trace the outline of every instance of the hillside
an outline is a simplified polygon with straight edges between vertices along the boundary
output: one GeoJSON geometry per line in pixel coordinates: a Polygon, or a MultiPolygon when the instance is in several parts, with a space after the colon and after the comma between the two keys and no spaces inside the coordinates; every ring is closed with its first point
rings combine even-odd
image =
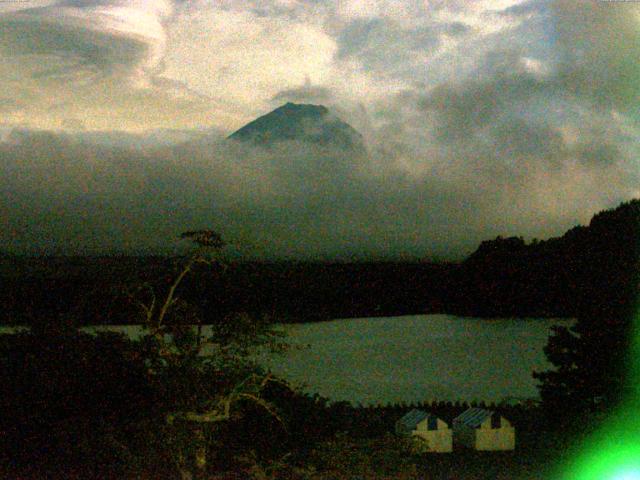
{"type": "MultiPolygon", "coordinates": [[[[430,313],[441,313],[493,317],[577,317],[585,312],[630,307],[629,299],[638,293],[640,265],[640,200],[635,200],[595,215],[588,226],[576,226],[560,237],[529,243],[518,237],[498,238],[484,242],[463,263],[401,262],[240,262],[230,265],[225,275],[216,278],[200,277],[196,272],[181,294],[186,299],[206,299],[206,310],[212,321],[236,310],[272,315],[280,321],[301,322],[338,318],[430,313]]],[[[0,296],[4,308],[0,323],[23,323],[45,312],[53,319],[73,311],[80,323],[127,322],[132,310],[113,308],[112,303],[124,285],[135,285],[145,281],[160,284],[171,273],[175,259],[163,257],[23,257],[0,256],[0,275],[3,285],[0,296]]]]}

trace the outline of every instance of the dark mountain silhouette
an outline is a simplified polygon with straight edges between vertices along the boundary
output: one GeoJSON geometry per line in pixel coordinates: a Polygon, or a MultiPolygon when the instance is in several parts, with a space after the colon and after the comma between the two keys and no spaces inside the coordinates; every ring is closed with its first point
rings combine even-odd
{"type": "Polygon", "coordinates": [[[280,142],[295,141],[303,142],[318,146],[348,150],[358,153],[365,153],[365,148],[361,134],[348,124],[344,122],[334,115],[325,107],[321,105],[287,103],[265,115],[260,117],[244,126],[228,137],[229,139],[264,146],[270,146],[280,142]]]}
{"type": "MultiPolygon", "coordinates": [[[[182,295],[189,300],[206,299],[206,311],[215,316],[237,311],[275,315],[280,321],[308,321],[336,318],[427,313],[443,313],[492,317],[573,317],[587,319],[581,325],[607,325],[606,330],[619,328],[618,319],[627,319],[640,285],[640,200],[634,200],[595,215],[588,226],[576,226],[560,237],[528,243],[519,237],[498,238],[484,242],[462,263],[398,262],[363,261],[354,263],[330,262],[242,262],[233,265],[215,282],[195,274],[182,295]]],[[[87,311],[76,312],[83,323],[127,323],[129,311],[108,320],[105,313],[115,311],[108,293],[113,286],[137,278],[142,269],[153,273],[145,281],[153,282],[172,269],[173,258],[158,257],[52,258],[43,257],[23,258],[0,255],[0,302],[5,308],[0,313],[0,323],[14,323],[56,312],[62,316],[85,296],[95,295],[83,304],[87,311]]]]}
{"type": "Polygon", "coordinates": [[[640,270],[640,200],[632,200],[613,209],[596,213],[588,226],[577,226],[566,232],[563,236],[527,244],[521,237],[501,238],[484,242],[459,267],[454,277],[454,288],[448,302],[456,313],[489,316],[580,316],[595,309],[604,309],[627,305],[637,289],[637,277],[640,270]]]}
{"type": "Polygon", "coordinates": [[[546,356],[555,368],[549,371],[535,373],[534,377],[541,381],[540,392],[543,402],[554,415],[565,416],[566,405],[571,405],[571,414],[579,418],[581,413],[614,408],[628,395],[637,395],[638,389],[636,375],[637,348],[634,344],[635,333],[634,324],[640,297],[640,199],[621,204],[617,209],[600,212],[593,217],[588,227],[571,230],[563,237],[556,248],[564,252],[564,258],[571,261],[567,266],[576,285],[577,323],[572,327],[556,327],[545,349],[546,356]]]}

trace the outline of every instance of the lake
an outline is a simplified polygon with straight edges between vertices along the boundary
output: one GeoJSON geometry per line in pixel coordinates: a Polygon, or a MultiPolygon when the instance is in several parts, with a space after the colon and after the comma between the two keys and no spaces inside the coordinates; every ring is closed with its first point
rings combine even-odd
{"type": "MultiPolygon", "coordinates": [[[[481,400],[498,402],[508,397],[538,398],[536,383],[531,374],[533,370],[547,370],[550,366],[543,352],[552,325],[570,325],[575,321],[570,319],[485,319],[444,315],[417,315],[397,317],[346,319],[315,323],[278,326],[287,333],[287,341],[297,347],[281,355],[259,355],[259,361],[278,375],[310,392],[316,392],[335,401],[343,400],[365,404],[405,402],[409,403],[427,400],[481,400]]],[[[123,332],[133,339],[139,337],[142,331],[139,326],[98,326],[83,328],[88,331],[107,330],[123,332]]],[[[16,328],[0,328],[0,333],[9,333],[16,328]]]]}
{"type": "Polygon", "coordinates": [[[539,398],[536,383],[531,374],[535,370],[547,370],[550,366],[543,352],[552,325],[570,325],[575,321],[568,319],[485,319],[440,315],[418,315],[398,317],[347,319],[318,323],[289,325],[283,326],[291,343],[309,347],[290,351],[281,357],[270,357],[263,360],[273,371],[297,385],[305,385],[305,390],[318,393],[333,400],[344,400],[361,404],[434,400],[471,400],[500,401],[507,397],[539,398]]]}

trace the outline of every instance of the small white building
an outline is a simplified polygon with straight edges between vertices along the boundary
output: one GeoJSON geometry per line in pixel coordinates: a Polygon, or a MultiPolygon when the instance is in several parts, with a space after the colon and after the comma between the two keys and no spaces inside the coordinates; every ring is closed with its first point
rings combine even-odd
{"type": "Polygon", "coordinates": [[[497,413],[487,410],[479,408],[470,408],[464,412],[453,420],[453,434],[455,444],[478,450],[485,451],[515,450],[515,430],[509,421],[497,413]]]}
{"type": "Polygon", "coordinates": [[[416,440],[417,450],[425,452],[440,452],[442,453],[451,452],[453,448],[453,440],[452,431],[449,427],[446,422],[431,414],[417,409],[413,409],[395,423],[395,428],[397,435],[410,436],[416,440]]]}

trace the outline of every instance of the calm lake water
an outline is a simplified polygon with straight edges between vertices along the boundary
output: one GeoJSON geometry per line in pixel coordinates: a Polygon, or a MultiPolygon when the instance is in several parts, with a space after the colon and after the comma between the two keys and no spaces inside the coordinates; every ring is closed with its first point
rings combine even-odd
{"type": "Polygon", "coordinates": [[[355,403],[409,402],[428,400],[474,400],[499,401],[507,397],[539,398],[536,383],[531,374],[535,370],[547,370],[550,366],[543,352],[552,325],[572,325],[573,319],[489,319],[467,318],[445,315],[419,315],[413,316],[337,320],[329,322],[284,326],[290,342],[309,347],[290,351],[281,357],[264,358],[264,362],[274,372],[311,392],[316,392],[333,400],[345,400],[355,403]]]}
{"type": "MultiPolygon", "coordinates": [[[[550,366],[543,352],[552,325],[570,325],[575,321],[568,319],[484,319],[443,315],[418,315],[398,317],[347,319],[307,324],[286,325],[279,327],[287,333],[286,341],[297,347],[281,355],[259,355],[259,361],[278,375],[310,392],[316,392],[335,401],[342,400],[361,404],[433,400],[471,400],[500,401],[508,397],[538,398],[536,383],[531,374],[534,370],[547,370],[550,366]]],[[[143,330],[138,326],[86,327],[86,330],[113,330],[125,333],[132,338],[137,338],[143,330]]],[[[0,333],[9,333],[13,328],[0,327],[0,333]]]]}

